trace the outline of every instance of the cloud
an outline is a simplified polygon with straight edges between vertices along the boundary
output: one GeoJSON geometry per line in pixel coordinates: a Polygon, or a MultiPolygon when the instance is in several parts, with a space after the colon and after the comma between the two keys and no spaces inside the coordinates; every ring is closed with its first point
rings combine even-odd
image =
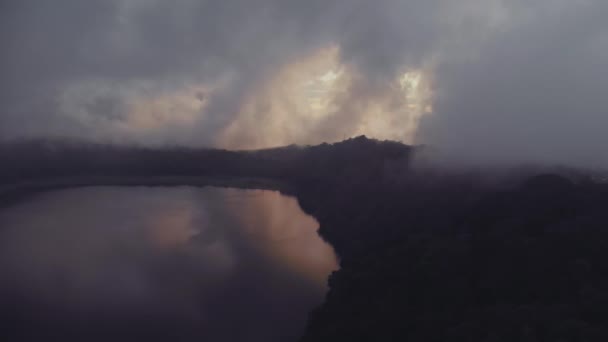
{"type": "Polygon", "coordinates": [[[0,44],[5,52],[0,60],[0,106],[0,137],[69,136],[105,141],[249,148],[338,140],[358,134],[434,145],[449,154],[472,161],[525,160],[553,162],[604,163],[598,155],[604,140],[600,131],[605,126],[606,106],[602,94],[607,78],[602,76],[608,51],[604,18],[607,4],[599,0],[555,1],[449,0],[310,0],[258,0],[174,1],[112,0],[91,4],[73,0],[61,0],[42,4],[28,0],[2,2],[0,44]],[[404,75],[418,75],[421,88],[407,92],[400,82],[404,75]],[[334,73],[332,81],[323,83],[322,77],[334,73]]]}
{"type": "MultiPolygon", "coordinates": [[[[285,70],[290,66],[297,68],[307,56],[317,56],[330,46],[338,46],[339,54],[334,55],[333,66],[356,71],[363,81],[372,78],[374,82],[351,87],[358,97],[363,90],[379,93],[375,85],[385,87],[398,76],[393,74],[406,62],[401,54],[412,41],[429,42],[404,26],[415,18],[418,7],[427,13],[432,6],[400,1],[382,0],[375,7],[364,1],[310,1],[305,4],[295,0],[225,1],[111,1],[88,5],[74,0],[63,0],[50,4],[35,4],[29,1],[9,1],[4,4],[2,44],[7,52],[0,63],[5,77],[1,82],[3,112],[0,118],[0,137],[64,135],[83,136],[97,140],[132,141],[148,143],[165,143],[172,139],[179,144],[217,145],[225,140],[225,130],[232,126],[232,135],[277,136],[277,129],[242,120],[238,125],[233,122],[244,116],[262,117],[264,113],[251,113],[252,106],[265,110],[262,104],[282,101],[285,105],[274,113],[289,121],[289,108],[300,99],[292,92],[289,98],[277,100],[281,93],[268,92],[279,88],[278,79],[299,70],[285,70]],[[151,108],[148,121],[159,115],[168,118],[165,129],[138,129],[124,126],[142,104],[135,104],[143,88],[150,96],[166,99],[190,96],[197,100],[199,92],[192,92],[194,88],[215,90],[206,94],[207,106],[195,115],[196,120],[187,127],[171,122],[179,104],[151,108]],[[400,32],[413,32],[402,39],[400,32]],[[243,127],[235,133],[234,125],[243,127]]],[[[311,143],[321,139],[336,140],[355,133],[360,114],[345,115],[337,108],[330,127],[337,127],[341,123],[352,128],[332,132],[326,128],[322,134],[317,127],[301,134],[298,142],[311,143]]],[[[285,140],[255,139],[255,146],[282,144],[285,140]]],[[[313,70],[319,72],[301,76],[297,81],[312,80],[330,70],[313,70]]],[[[406,55],[421,55],[413,49],[406,55]]],[[[340,101],[347,102],[343,93],[340,101]]]]}
{"type": "Polygon", "coordinates": [[[435,115],[424,117],[418,140],[430,142],[454,160],[476,163],[509,163],[520,162],[574,164],[586,166],[608,166],[608,156],[604,151],[608,141],[605,131],[608,126],[608,100],[604,94],[608,86],[608,78],[605,71],[608,66],[608,26],[603,19],[608,12],[608,4],[602,1],[577,1],[571,2],[537,1],[532,5],[513,6],[514,18],[477,48],[470,58],[446,58],[435,71],[437,96],[434,100],[435,115]]]}

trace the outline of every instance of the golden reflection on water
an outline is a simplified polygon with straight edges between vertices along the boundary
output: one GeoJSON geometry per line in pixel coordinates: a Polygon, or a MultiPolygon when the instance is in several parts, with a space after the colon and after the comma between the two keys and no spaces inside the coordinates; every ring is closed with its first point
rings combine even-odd
{"type": "Polygon", "coordinates": [[[295,340],[304,328],[308,312],[322,303],[328,274],[338,266],[332,248],[317,235],[318,224],[313,218],[303,213],[295,199],[270,191],[183,187],[173,188],[135,188],[94,187],[43,193],[17,205],[0,211],[0,316],[13,314],[15,304],[9,304],[13,298],[23,298],[29,304],[18,306],[31,320],[30,331],[55,331],[61,327],[48,325],[49,320],[56,319],[68,329],[76,317],[85,317],[86,324],[101,330],[111,323],[121,327],[127,317],[141,320],[139,324],[131,324],[126,329],[144,333],[154,327],[172,333],[179,327],[195,341],[260,341],[295,340]]]}
{"type": "Polygon", "coordinates": [[[188,206],[189,207],[168,208],[154,214],[149,218],[147,224],[149,227],[149,239],[160,248],[174,248],[187,243],[200,232],[194,225],[194,211],[192,207],[188,206]]]}
{"type": "Polygon", "coordinates": [[[227,202],[233,210],[240,213],[237,217],[240,221],[243,233],[248,234],[250,238],[255,241],[254,245],[260,252],[265,254],[275,262],[304,277],[308,280],[322,287],[327,287],[327,278],[330,273],[338,268],[337,258],[331,246],[320,238],[317,232],[319,225],[314,218],[304,213],[295,198],[285,196],[276,191],[227,189],[223,192],[227,202]]]}
{"type": "MultiPolygon", "coordinates": [[[[230,274],[239,256],[249,252],[238,250],[244,246],[283,271],[296,275],[309,283],[324,289],[328,275],[339,266],[333,248],[317,235],[318,222],[302,211],[296,199],[274,191],[207,188],[184,188],[169,190],[160,189],[92,188],[68,190],[45,194],[28,203],[0,212],[0,222],[5,227],[0,234],[4,251],[14,250],[21,264],[32,264],[37,269],[56,269],[68,274],[82,274],[80,264],[69,262],[75,258],[89,261],[101,269],[108,258],[122,258],[124,254],[132,258],[175,251],[187,255],[224,274],[230,274]]],[[[88,268],[85,273],[93,273],[88,268]]]]}
{"type": "MultiPolygon", "coordinates": [[[[235,219],[236,223],[236,233],[242,236],[249,246],[265,256],[268,260],[318,286],[325,288],[328,275],[338,267],[336,256],[331,246],[321,239],[317,233],[318,223],[314,218],[304,213],[295,198],[285,196],[275,191],[231,189],[205,189],[217,196],[215,206],[219,202],[226,205],[221,211],[235,219]]],[[[180,248],[187,244],[194,238],[200,235],[206,235],[208,230],[218,223],[209,218],[211,209],[200,210],[199,203],[190,201],[165,205],[163,208],[150,213],[145,225],[152,243],[157,247],[163,249],[180,248]]],[[[230,229],[229,225],[219,229],[230,229]]]]}

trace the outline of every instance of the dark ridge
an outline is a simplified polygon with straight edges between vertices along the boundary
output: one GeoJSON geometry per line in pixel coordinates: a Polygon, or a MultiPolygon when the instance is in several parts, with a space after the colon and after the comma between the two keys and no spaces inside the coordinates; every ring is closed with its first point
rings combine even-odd
{"type": "Polygon", "coordinates": [[[5,199],[18,194],[25,196],[53,180],[78,180],[82,183],[119,182],[126,177],[155,183],[160,176],[205,182],[222,180],[225,186],[244,180],[263,180],[267,183],[245,183],[255,187],[281,184],[278,188],[296,196],[302,208],[320,221],[319,233],[334,246],[341,259],[341,269],[331,275],[325,303],[312,313],[303,341],[607,341],[608,336],[608,185],[602,182],[605,173],[553,168],[531,172],[514,172],[515,176],[500,182],[486,182],[489,176],[474,172],[451,173],[441,170],[412,168],[411,161],[416,148],[393,142],[372,140],[362,136],[337,143],[312,146],[292,146],[255,151],[200,150],[174,147],[161,149],[69,144],[50,148],[44,143],[19,143],[0,147],[0,177],[5,199]],[[29,191],[18,192],[28,183],[29,191]]]}

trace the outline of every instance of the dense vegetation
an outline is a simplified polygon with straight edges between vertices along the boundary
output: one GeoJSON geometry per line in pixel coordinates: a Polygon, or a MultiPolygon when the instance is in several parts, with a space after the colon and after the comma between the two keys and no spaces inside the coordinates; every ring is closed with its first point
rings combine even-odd
{"type": "Polygon", "coordinates": [[[443,172],[430,168],[413,168],[410,162],[414,148],[392,142],[380,142],[361,137],[334,144],[305,147],[294,146],[259,151],[235,152],[217,150],[120,148],[108,146],[39,142],[6,146],[0,149],[2,183],[9,184],[31,180],[92,176],[161,176],[256,177],[276,180],[289,184],[289,191],[297,196],[303,209],[320,220],[320,234],[332,244],[341,258],[341,269],[329,277],[330,290],[323,306],[313,312],[302,341],[607,341],[608,334],[608,187],[583,173],[526,171],[498,180],[478,172],[443,172]]]}

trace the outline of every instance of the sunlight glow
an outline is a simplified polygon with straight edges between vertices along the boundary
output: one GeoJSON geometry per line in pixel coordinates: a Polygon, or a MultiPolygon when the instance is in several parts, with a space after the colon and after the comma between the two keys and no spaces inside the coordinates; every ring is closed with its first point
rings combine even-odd
{"type": "Polygon", "coordinates": [[[217,147],[232,149],[254,149],[293,144],[316,144],[324,142],[333,142],[360,135],[383,140],[388,139],[412,144],[421,117],[432,112],[430,71],[405,68],[391,79],[370,81],[356,65],[346,63],[341,60],[339,46],[330,45],[274,69],[272,77],[249,89],[240,96],[234,96],[235,108],[229,108],[230,112],[224,112],[216,106],[213,113],[210,105],[217,97],[233,90],[239,78],[223,77],[210,84],[196,83],[179,86],[153,87],[147,84],[114,85],[95,82],[87,86],[82,85],[65,93],[65,113],[72,113],[84,125],[94,128],[101,135],[127,136],[135,142],[151,137],[165,143],[195,144],[200,142],[217,147]],[[115,115],[100,115],[95,112],[101,110],[90,104],[103,103],[105,97],[118,98],[120,107],[115,115]]]}
{"type": "Polygon", "coordinates": [[[129,104],[130,108],[124,124],[133,129],[138,130],[148,130],[161,129],[167,125],[188,125],[196,122],[200,114],[208,104],[208,99],[205,95],[210,90],[202,86],[193,86],[173,92],[164,94],[157,94],[152,97],[141,96],[131,99],[129,104]]]}
{"type": "Polygon", "coordinates": [[[332,142],[363,134],[373,138],[397,140],[412,144],[421,116],[432,111],[430,86],[427,71],[419,70],[408,70],[383,84],[371,86],[355,66],[343,63],[340,59],[340,50],[338,46],[329,46],[277,70],[276,76],[251,95],[242,107],[240,112],[218,139],[218,145],[226,148],[249,149],[278,146],[295,143],[300,144],[314,144],[324,142],[332,142]]]}

